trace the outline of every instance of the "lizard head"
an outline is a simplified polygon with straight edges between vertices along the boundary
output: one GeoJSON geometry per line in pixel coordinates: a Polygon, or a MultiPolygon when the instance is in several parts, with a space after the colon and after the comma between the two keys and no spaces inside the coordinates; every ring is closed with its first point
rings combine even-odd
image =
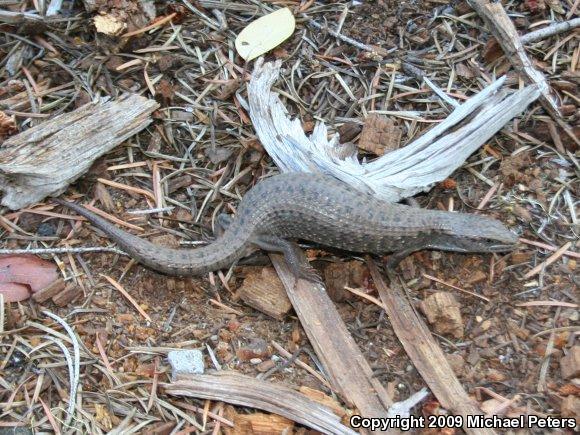
{"type": "Polygon", "coordinates": [[[458,218],[446,222],[442,232],[451,237],[446,237],[444,243],[450,245],[447,249],[460,252],[500,252],[513,250],[518,241],[518,237],[503,224],[495,219],[477,215],[462,214],[457,216],[458,218]]]}

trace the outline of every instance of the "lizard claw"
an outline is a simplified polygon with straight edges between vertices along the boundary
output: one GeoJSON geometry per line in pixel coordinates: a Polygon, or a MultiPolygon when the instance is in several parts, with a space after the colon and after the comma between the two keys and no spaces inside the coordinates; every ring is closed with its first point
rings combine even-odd
{"type": "Polygon", "coordinates": [[[316,284],[323,284],[322,279],[315,269],[310,266],[300,266],[295,277],[306,280],[316,284]]]}

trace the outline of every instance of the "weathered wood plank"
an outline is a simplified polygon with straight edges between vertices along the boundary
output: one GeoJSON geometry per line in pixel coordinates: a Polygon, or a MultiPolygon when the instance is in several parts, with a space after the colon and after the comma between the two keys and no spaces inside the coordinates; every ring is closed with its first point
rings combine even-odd
{"type": "Polygon", "coordinates": [[[65,190],[67,186],[87,171],[95,160],[109,151],[150,124],[152,112],[159,107],[157,102],[138,95],[128,94],[116,100],[87,104],[72,112],[60,115],[8,139],[0,148],[0,191],[4,192],[1,204],[15,210],[32,204],[43,199],[49,195],[57,196],[65,190]]]}

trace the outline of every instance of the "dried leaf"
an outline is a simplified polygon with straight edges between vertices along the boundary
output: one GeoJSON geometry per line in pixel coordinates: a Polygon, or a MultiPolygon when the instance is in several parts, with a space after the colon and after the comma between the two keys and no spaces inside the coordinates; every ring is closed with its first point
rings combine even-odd
{"type": "Polygon", "coordinates": [[[56,266],[51,262],[46,261],[32,255],[14,255],[10,256],[0,257],[0,293],[4,294],[5,300],[9,302],[25,300],[33,293],[38,291],[48,286],[59,277],[56,266]]]}
{"type": "Polygon", "coordinates": [[[242,58],[247,61],[254,59],[276,47],[292,35],[295,29],[295,20],[293,15],[289,8],[283,8],[259,18],[251,23],[241,31],[235,41],[236,49],[242,58]]]}
{"type": "Polygon", "coordinates": [[[8,283],[0,283],[0,293],[3,294],[5,302],[17,302],[25,300],[29,298],[31,294],[28,286],[22,284],[8,283]]]}

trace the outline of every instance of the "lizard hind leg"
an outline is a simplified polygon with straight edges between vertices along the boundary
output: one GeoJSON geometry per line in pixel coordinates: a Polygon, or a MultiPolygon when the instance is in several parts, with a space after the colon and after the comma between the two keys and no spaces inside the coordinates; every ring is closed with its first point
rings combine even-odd
{"type": "Polygon", "coordinates": [[[232,223],[233,219],[231,216],[224,213],[220,213],[217,217],[215,223],[215,234],[216,238],[218,238],[222,236],[226,230],[230,225],[232,223]]]}
{"type": "Polygon", "coordinates": [[[296,246],[292,243],[280,237],[265,235],[258,235],[252,239],[252,243],[261,249],[271,252],[282,253],[292,272],[292,273],[296,279],[301,278],[316,283],[320,283],[321,279],[314,268],[309,265],[303,263],[296,246]]]}
{"type": "Polygon", "coordinates": [[[422,248],[409,248],[403,250],[394,252],[390,255],[385,264],[387,269],[394,270],[400,263],[404,259],[411,254],[421,249],[422,248]]]}

